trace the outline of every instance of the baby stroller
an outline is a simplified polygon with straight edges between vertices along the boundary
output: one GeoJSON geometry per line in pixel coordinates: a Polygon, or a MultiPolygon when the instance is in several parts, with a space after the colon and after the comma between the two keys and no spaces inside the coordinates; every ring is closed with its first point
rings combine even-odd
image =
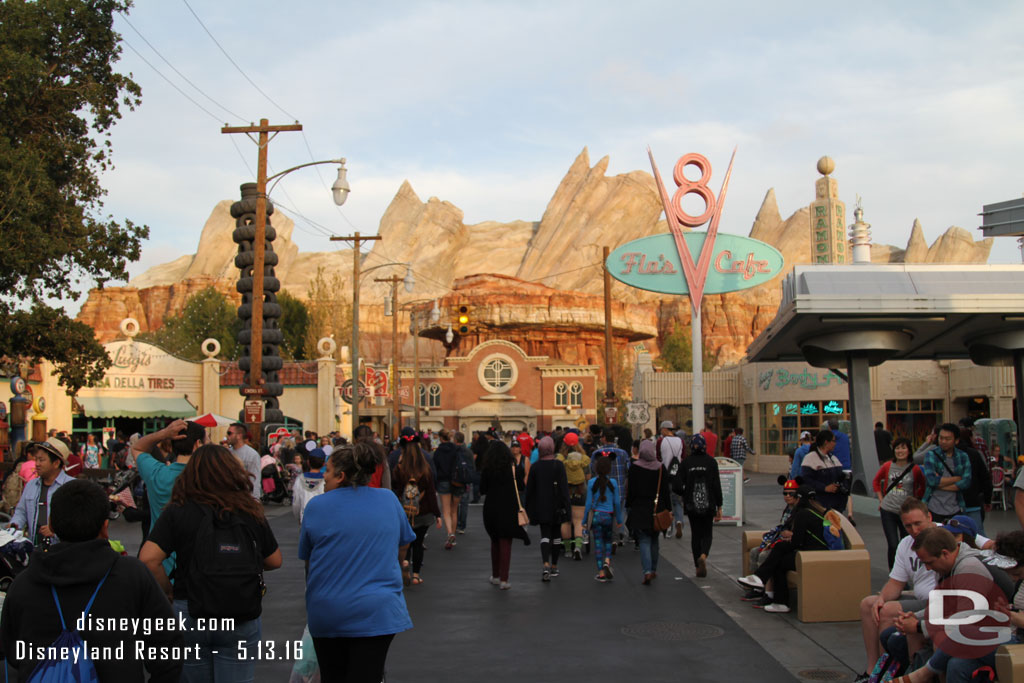
{"type": "Polygon", "coordinates": [[[29,557],[33,548],[32,542],[22,536],[17,530],[11,529],[0,530],[0,592],[6,593],[14,578],[27,566],[29,557]]]}
{"type": "Polygon", "coordinates": [[[265,465],[261,469],[262,489],[261,501],[264,503],[271,502],[280,503],[286,505],[291,505],[291,493],[279,465],[276,461],[265,465]]]}

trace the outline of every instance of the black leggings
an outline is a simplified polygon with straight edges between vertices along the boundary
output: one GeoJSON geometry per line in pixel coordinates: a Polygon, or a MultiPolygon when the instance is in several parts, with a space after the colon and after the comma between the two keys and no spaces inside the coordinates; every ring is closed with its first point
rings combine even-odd
{"type": "Polygon", "coordinates": [[[562,544],[560,523],[539,523],[541,538],[540,546],[543,563],[553,566],[557,566],[562,544]]]}
{"type": "Polygon", "coordinates": [[[697,515],[688,513],[687,516],[690,522],[691,534],[691,549],[695,564],[701,555],[705,556],[709,555],[712,542],[714,515],[697,515]]]}
{"type": "Polygon", "coordinates": [[[318,661],[322,681],[336,683],[380,683],[383,677],[387,653],[395,634],[370,637],[338,638],[312,638],[318,661]]]}
{"type": "Polygon", "coordinates": [[[789,541],[780,541],[775,544],[766,558],[754,573],[766,584],[770,578],[773,582],[774,597],[773,601],[777,603],[788,604],[789,590],[786,576],[788,571],[795,570],[796,551],[789,541]]]}
{"type": "Polygon", "coordinates": [[[423,562],[425,537],[430,525],[413,528],[417,537],[411,544],[406,556],[411,560],[412,572],[417,574],[420,572],[423,562]]]}

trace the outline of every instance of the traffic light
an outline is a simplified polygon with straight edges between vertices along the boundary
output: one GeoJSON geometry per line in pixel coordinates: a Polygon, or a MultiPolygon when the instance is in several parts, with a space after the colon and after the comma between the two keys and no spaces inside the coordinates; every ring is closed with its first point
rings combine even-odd
{"type": "Polygon", "coordinates": [[[460,334],[464,335],[469,332],[470,312],[471,314],[470,307],[466,305],[460,305],[458,312],[458,330],[460,334]]]}

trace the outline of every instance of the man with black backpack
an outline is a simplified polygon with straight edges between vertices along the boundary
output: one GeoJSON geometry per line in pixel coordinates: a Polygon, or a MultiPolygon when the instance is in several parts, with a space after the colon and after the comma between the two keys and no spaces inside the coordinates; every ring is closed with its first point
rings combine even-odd
{"type": "Polygon", "coordinates": [[[23,682],[43,666],[52,677],[45,680],[73,680],[67,677],[77,673],[81,680],[93,680],[143,683],[146,669],[152,683],[179,681],[184,656],[182,633],[176,628],[170,605],[147,568],[137,558],[120,556],[108,544],[109,502],[103,489],[89,480],[72,480],[53,493],[50,523],[61,541],[46,552],[36,551],[25,571],[16,578],[9,589],[0,620],[0,638],[9,663],[23,682]],[[48,659],[45,650],[51,646],[81,647],[87,641],[89,662],[73,655],[56,660],[48,659]],[[123,624],[136,624],[138,628],[126,631],[123,624]]]}

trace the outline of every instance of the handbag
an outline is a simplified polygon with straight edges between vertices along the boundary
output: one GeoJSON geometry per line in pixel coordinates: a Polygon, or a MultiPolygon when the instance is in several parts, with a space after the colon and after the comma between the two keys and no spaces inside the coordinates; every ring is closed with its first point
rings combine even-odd
{"type": "Polygon", "coordinates": [[[518,522],[519,526],[527,526],[530,522],[527,513],[522,505],[519,494],[516,476],[515,465],[512,465],[513,482],[516,494],[518,509],[518,522]]]}
{"type": "Polygon", "coordinates": [[[653,528],[654,532],[661,532],[666,531],[671,528],[673,520],[672,512],[669,510],[658,511],[658,505],[660,497],[660,486],[662,478],[663,467],[659,467],[658,483],[654,500],[653,528]]]}

